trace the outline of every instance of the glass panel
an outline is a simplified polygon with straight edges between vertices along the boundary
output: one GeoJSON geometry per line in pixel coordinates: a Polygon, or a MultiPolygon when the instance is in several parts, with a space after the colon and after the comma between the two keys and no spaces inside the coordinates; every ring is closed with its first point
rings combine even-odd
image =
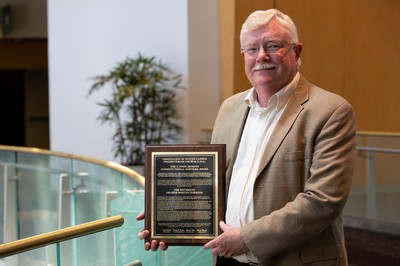
{"type": "Polygon", "coordinates": [[[60,265],[105,265],[114,265],[114,230],[109,230],[85,236],[70,240],[60,243],[60,265]]]}
{"type": "Polygon", "coordinates": [[[344,211],[344,215],[380,222],[390,223],[400,225],[400,212],[397,211],[398,207],[397,205],[400,200],[400,178],[398,174],[400,171],[400,136],[384,134],[359,134],[357,137],[357,155],[355,173],[353,180],[352,188],[344,211]]]}
{"type": "Polygon", "coordinates": [[[109,167],[86,160],[60,156],[32,152],[14,151],[0,151],[0,191],[6,191],[8,195],[0,199],[0,205],[5,206],[13,206],[6,211],[5,207],[0,214],[1,222],[1,239],[5,238],[3,234],[11,229],[17,238],[23,238],[48,232],[65,227],[100,219],[112,215],[123,215],[124,223],[121,227],[51,245],[1,259],[0,264],[11,265],[123,265],[139,260],[145,265],[211,265],[211,253],[200,247],[170,247],[168,252],[144,252],[143,247],[143,242],[137,238],[137,234],[144,226],[143,220],[138,222],[135,218],[140,211],[144,210],[144,193],[143,188],[137,181],[121,172],[109,167]],[[17,177],[16,180],[9,180],[4,175],[8,171],[8,177],[17,177]],[[10,224],[4,221],[14,221],[10,224]]]}
{"type": "Polygon", "coordinates": [[[162,253],[162,265],[186,265],[195,266],[212,265],[212,255],[210,250],[206,250],[201,246],[173,246],[168,248],[168,251],[162,253]]]}
{"type": "Polygon", "coordinates": [[[160,251],[154,252],[145,252],[143,248],[144,242],[138,239],[137,236],[138,232],[144,227],[144,221],[136,221],[136,217],[140,211],[144,210],[144,191],[136,192],[116,199],[111,202],[111,209],[112,215],[122,215],[124,218],[124,224],[120,227],[115,229],[116,245],[116,265],[124,265],[135,260],[139,259],[143,265],[159,265],[160,259],[160,251]]]}
{"type": "Polygon", "coordinates": [[[53,244],[48,246],[39,248],[22,253],[4,258],[0,260],[0,265],[15,266],[36,265],[40,266],[41,265],[58,265],[57,262],[58,258],[57,257],[57,245],[53,244]]]}
{"type": "Polygon", "coordinates": [[[43,233],[52,231],[57,229],[57,193],[58,184],[54,184],[58,180],[52,180],[51,171],[49,168],[49,158],[45,155],[40,156],[32,154],[19,153],[17,158],[18,162],[15,167],[18,179],[17,180],[17,187],[18,201],[20,238],[23,238],[43,233]]]}

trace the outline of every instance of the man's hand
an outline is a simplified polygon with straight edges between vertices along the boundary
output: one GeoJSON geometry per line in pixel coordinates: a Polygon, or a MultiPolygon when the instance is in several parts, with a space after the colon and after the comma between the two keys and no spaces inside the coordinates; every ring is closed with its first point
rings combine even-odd
{"type": "MultiPolygon", "coordinates": [[[[146,242],[144,245],[144,249],[147,251],[151,249],[152,251],[156,251],[160,246],[160,249],[164,251],[167,250],[168,246],[163,242],[158,243],[156,240],[154,240],[150,243],[151,242],[146,242]]],[[[138,234],[139,239],[143,240],[147,237],[148,237],[150,233],[148,230],[142,229],[138,234]]],[[[145,214],[143,211],[137,215],[136,220],[139,221],[144,219],[145,218],[145,214]]]]}
{"type": "Polygon", "coordinates": [[[231,257],[238,256],[250,250],[245,243],[242,237],[238,228],[234,228],[227,225],[222,221],[219,223],[221,230],[222,228],[223,233],[214,239],[204,245],[204,249],[211,249],[212,254],[223,257],[231,257]]]}

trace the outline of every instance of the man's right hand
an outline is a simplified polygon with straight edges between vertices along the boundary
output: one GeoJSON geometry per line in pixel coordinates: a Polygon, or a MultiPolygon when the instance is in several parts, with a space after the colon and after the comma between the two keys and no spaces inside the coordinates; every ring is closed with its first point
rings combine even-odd
{"type": "MultiPolygon", "coordinates": [[[[168,246],[163,242],[158,243],[156,240],[152,240],[152,242],[145,242],[144,247],[145,250],[147,251],[151,249],[153,251],[157,251],[158,247],[160,247],[160,249],[164,251],[167,250],[168,246]]],[[[138,234],[139,239],[142,240],[146,239],[146,237],[148,237],[150,233],[148,230],[144,229],[142,229],[138,234]]],[[[136,218],[137,221],[143,220],[145,217],[145,212],[143,211],[139,213],[136,218]]]]}

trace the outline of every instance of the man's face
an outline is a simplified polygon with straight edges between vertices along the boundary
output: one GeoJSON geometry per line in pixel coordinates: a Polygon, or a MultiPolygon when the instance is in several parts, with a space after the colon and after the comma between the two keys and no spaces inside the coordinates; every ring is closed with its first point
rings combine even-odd
{"type": "Polygon", "coordinates": [[[275,93],[290,82],[294,77],[298,70],[297,61],[300,55],[302,48],[302,44],[291,44],[290,37],[286,28],[272,19],[270,23],[243,35],[243,46],[242,55],[245,61],[245,71],[248,78],[257,91],[265,89],[272,93],[275,93]]]}

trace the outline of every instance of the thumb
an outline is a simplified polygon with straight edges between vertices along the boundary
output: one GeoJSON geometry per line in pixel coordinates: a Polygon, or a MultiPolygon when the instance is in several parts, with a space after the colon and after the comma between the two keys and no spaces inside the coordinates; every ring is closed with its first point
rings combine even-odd
{"type": "Polygon", "coordinates": [[[220,227],[222,230],[224,232],[231,227],[227,225],[222,221],[221,220],[219,224],[220,226],[220,227]]]}

